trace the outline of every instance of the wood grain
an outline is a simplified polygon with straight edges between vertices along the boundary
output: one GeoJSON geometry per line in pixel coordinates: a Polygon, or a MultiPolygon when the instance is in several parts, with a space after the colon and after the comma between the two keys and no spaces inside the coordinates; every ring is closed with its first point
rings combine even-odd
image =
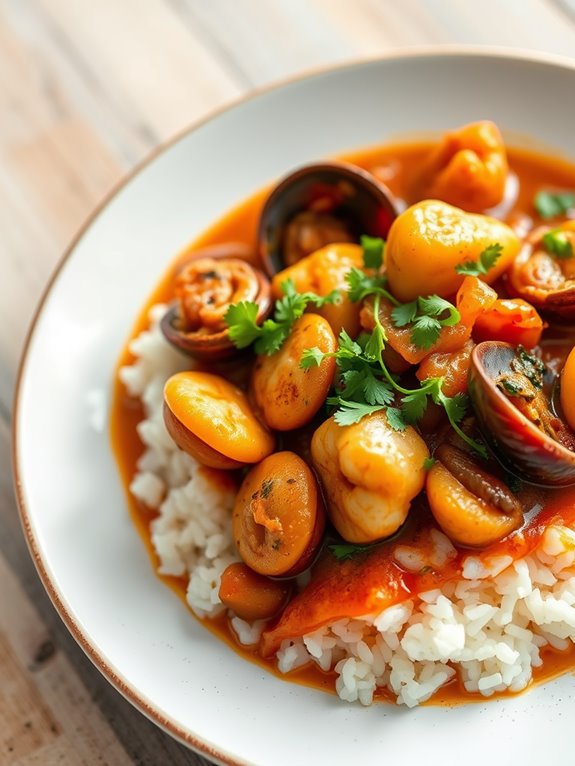
{"type": "Polygon", "coordinates": [[[571,55],[575,49],[574,0],[482,0],[482,4],[452,0],[229,0],[7,0],[0,0],[0,307],[0,657],[0,764],[15,764],[206,764],[205,760],[173,741],[137,712],[94,669],[62,625],[39,582],[21,532],[11,485],[9,424],[18,359],[28,325],[44,285],[69,240],[103,195],[153,148],[192,121],[255,87],[315,66],[385,53],[394,48],[441,43],[506,45],[571,55]]]}

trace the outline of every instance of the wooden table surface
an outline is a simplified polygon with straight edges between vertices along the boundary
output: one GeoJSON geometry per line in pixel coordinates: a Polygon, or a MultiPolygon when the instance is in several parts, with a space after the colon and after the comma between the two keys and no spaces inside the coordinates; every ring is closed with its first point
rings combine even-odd
{"type": "Polygon", "coordinates": [[[10,425],[14,383],[21,349],[34,307],[63,250],[89,213],[114,184],[153,148],[193,121],[256,87],[316,66],[386,53],[394,48],[445,43],[504,45],[575,56],[575,0],[240,0],[0,0],[0,629],[0,764],[13,764],[204,764],[208,763],[168,737],[128,704],[89,662],[61,623],[37,576],[20,529],[10,473],[10,425]]]}

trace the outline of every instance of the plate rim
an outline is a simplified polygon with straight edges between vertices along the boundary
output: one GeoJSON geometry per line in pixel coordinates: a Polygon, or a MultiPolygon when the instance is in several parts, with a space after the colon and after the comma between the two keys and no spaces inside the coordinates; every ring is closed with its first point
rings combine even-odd
{"type": "Polygon", "coordinates": [[[575,71],[575,59],[568,56],[523,48],[508,48],[500,46],[442,44],[389,49],[385,53],[316,66],[251,89],[246,93],[209,110],[201,117],[191,122],[155,147],[111,187],[81,224],[58,260],[43,290],[27,330],[22,348],[15,381],[12,411],[11,446],[12,477],[20,521],[26,542],[40,580],[60,618],[69,632],[92,663],[112,686],[142,714],[179,742],[218,763],[227,766],[254,766],[217,745],[202,738],[163,713],[154,703],[128,681],[117,668],[112,667],[78,624],[72,610],[66,606],[64,594],[52,579],[41,546],[35,537],[30,514],[24,495],[22,473],[19,461],[20,447],[18,435],[21,400],[20,396],[32,340],[47,300],[59,277],[78,245],[99,217],[122,190],[141,172],[180,141],[209,122],[247,102],[294,84],[327,74],[359,68],[391,60],[437,58],[463,58],[507,59],[539,64],[575,71]]]}

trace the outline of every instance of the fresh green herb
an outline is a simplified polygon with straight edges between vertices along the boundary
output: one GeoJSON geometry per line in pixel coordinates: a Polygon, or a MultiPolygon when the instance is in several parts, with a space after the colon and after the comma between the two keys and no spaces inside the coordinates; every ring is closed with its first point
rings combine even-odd
{"type": "Polygon", "coordinates": [[[416,347],[426,350],[430,349],[438,340],[442,327],[456,325],[460,320],[460,313],[451,303],[436,295],[425,297],[420,297],[415,301],[395,307],[390,314],[395,327],[403,327],[411,324],[411,341],[416,347]]]}
{"type": "Polygon", "coordinates": [[[380,295],[384,297],[394,305],[399,305],[397,300],[391,295],[387,289],[387,281],[385,277],[381,275],[370,276],[360,269],[354,267],[346,274],[346,280],[348,287],[347,293],[350,301],[354,303],[359,302],[371,295],[380,295]]]}
{"type": "Polygon", "coordinates": [[[502,253],[503,247],[498,243],[494,243],[485,248],[480,254],[477,262],[471,260],[462,262],[455,267],[455,271],[459,274],[478,277],[487,274],[494,265],[502,253]]]}
{"type": "Polygon", "coordinates": [[[360,239],[360,243],[363,250],[363,260],[365,268],[378,270],[382,267],[385,244],[384,239],[363,235],[360,239]]]}
{"type": "Polygon", "coordinates": [[[396,407],[388,407],[386,410],[386,415],[389,426],[394,430],[400,432],[405,431],[408,425],[403,416],[402,410],[396,407]]]}
{"type": "MultiPolygon", "coordinates": [[[[338,407],[333,417],[339,425],[344,426],[360,422],[362,418],[378,411],[385,410],[390,427],[398,431],[404,431],[409,424],[417,422],[425,412],[430,397],[437,404],[443,407],[453,428],[466,443],[482,456],[486,456],[485,448],[466,434],[459,426],[467,408],[467,398],[462,395],[447,397],[442,390],[443,378],[428,378],[416,389],[407,389],[400,385],[385,365],[380,349],[376,357],[372,352],[382,348],[385,336],[379,320],[380,295],[375,295],[373,308],[376,325],[371,334],[362,338],[362,343],[352,340],[344,331],[340,334],[338,350],[332,354],[323,354],[318,348],[306,349],[299,365],[305,368],[319,365],[327,355],[335,358],[339,373],[336,388],[336,395],[327,399],[327,404],[338,407]],[[391,406],[396,398],[400,399],[399,406],[391,406]]],[[[434,300],[423,305],[428,309],[437,310],[443,305],[434,300]]]]}
{"type": "Polygon", "coordinates": [[[444,380],[443,376],[438,378],[429,378],[423,381],[420,388],[412,391],[406,391],[402,401],[402,412],[404,420],[408,423],[413,423],[420,419],[426,409],[428,396],[436,404],[442,406],[445,411],[451,426],[464,442],[468,444],[473,450],[483,457],[488,457],[484,446],[467,435],[461,428],[459,424],[463,419],[468,407],[468,397],[462,394],[458,394],[452,397],[448,397],[443,392],[442,387],[444,380]]]}
{"type": "Polygon", "coordinates": [[[256,303],[243,301],[237,304],[230,305],[226,313],[224,319],[229,328],[230,338],[237,348],[245,348],[254,342],[254,349],[256,353],[270,355],[279,350],[289,335],[294,322],[302,316],[309,303],[319,308],[325,304],[337,302],[340,297],[339,292],[335,291],[324,297],[319,296],[312,292],[298,293],[292,281],[287,280],[281,284],[284,295],[275,302],[274,318],[266,319],[261,325],[257,323],[258,307],[256,303]]]}
{"type": "Polygon", "coordinates": [[[331,397],[327,399],[327,403],[331,405],[340,405],[334,415],[334,419],[337,424],[341,426],[346,426],[358,423],[366,416],[386,408],[382,405],[369,405],[361,402],[351,401],[338,397],[331,397]]]}
{"type": "Polygon", "coordinates": [[[537,212],[542,219],[546,220],[563,215],[573,208],[575,208],[575,193],[571,192],[564,192],[554,193],[541,191],[536,194],[534,201],[534,206],[537,212]]]}
{"type": "Polygon", "coordinates": [[[365,545],[345,544],[334,544],[327,547],[338,561],[345,561],[360,553],[366,552],[375,546],[372,544],[365,545]]]}
{"type": "Polygon", "coordinates": [[[424,470],[429,471],[435,464],[437,462],[435,458],[431,457],[429,457],[424,460],[423,465],[424,470]]]}
{"type": "Polygon", "coordinates": [[[523,376],[514,377],[508,376],[504,376],[497,380],[496,386],[507,395],[513,397],[520,397],[527,400],[530,400],[534,398],[535,394],[533,387],[528,384],[525,384],[523,376]]]}
{"type": "Polygon", "coordinates": [[[558,229],[554,229],[544,234],[542,239],[545,250],[550,254],[559,259],[568,259],[573,257],[573,247],[571,241],[567,238],[566,233],[558,229]]]}
{"type": "Polygon", "coordinates": [[[537,357],[528,353],[522,345],[519,345],[516,350],[516,354],[514,358],[511,362],[511,366],[514,371],[523,375],[531,382],[536,389],[542,389],[543,385],[543,377],[546,371],[546,367],[543,361],[537,357]]]}

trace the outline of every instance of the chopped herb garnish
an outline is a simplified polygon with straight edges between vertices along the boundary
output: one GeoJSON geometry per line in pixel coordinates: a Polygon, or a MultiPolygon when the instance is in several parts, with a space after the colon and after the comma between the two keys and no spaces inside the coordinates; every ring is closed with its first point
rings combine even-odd
{"type": "Polygon", "coordinates": [[[429,457],[424,460],[423,465],[424,470],[428,471],[429,470],[434,466],[436,462],[437,462],[435,458],[431,457],[429,457]]]}
{"type": "Polygon", "coordinates": [[[542,239],[543,245],[546,251],[558,259],[568,259],[573,257],[573,247],[571,242],[567,237],[566,232],[562,231],[559,229],[554,229],[544,234],[542,239]]]}
{"type": "Polygon", "coordinates": [[[270,355],[278,351],[291,332],[292,327],[296,320],[300,318],[309,304],[319,307],[329,303],[336,303],[340,298],[339,291],[334,291],[327,296],[321,297],[312,292],[298,293],[292,281],[287,279],[281,286],[284,293],[283,297],[276,301],[273,319],[266,319],[261,325],[257,323],[258,307],[257,303],[244,301],[230,306],[225,315],[224,320],[229,328],[230,338],[237,348],[245,348],[254,342],[254,349],[256,353],[270,355]]]}
{"type": "Polygon", "coordinates": [[[478,277],[487,274],[494,265],[502,253],[503,247],[498,243],[494,243],[485,248],[480,254],[478,261],[465,261],[459,264],[455,267],[455,271],[459,274],[478,277]]]}
{"type": "Polygon", "coordinates": [[[378,270],[382,267],[385,244],[384,239],[363,235],[360,239],[360,243],[363,250],[363,260],[365,268],[378,270]]]}
{"type": "Polygon", "coordinates": [[[348,285],[347,293],[351,302],[359,302],[371,295],[381,295],[395,305],[399,305],[397,300],[391,295],[387,289],[387,281],[385,277],[381,275],[370,276],[360,269],[354,267],[346,274],[346,281],[348,285]]]}
{"type": "Polygon", "coordinates": [[[546,371],[546,367],[543,361],[537,357],[528,353],[522,345],[518,345],[515,358],[511,362],[511,366],[514,371],[523,375],[532,383],[535,388],[542,389],[543,385],[543,377],[546,371]]]}
{"type": "Polygon", "coordinates": [[[534,207],[541,218],[545,220],[563,215],[573,208],[575,208],[575,193],[571,192],[564,192],[554,193],[541,191],[536,194],[534,201],[534,207]]]}
{"type": "Polygon", "coordinates": [[[338,561],[344,561],[351,558],[357,554],[364,552],[374,547],[373,544],[367,545],[343,544],[334,544],[327,547],[338,561]]]}
{"type": "MultiPolygon", "coordinates": [[[[373,307],[375,327],[371,334],[362,336],[362,343],[353,340],[343,330],[340,334],[338,350],[331,354],[323,354],[318,348],[306,349],[299,365],[305,368],[319,365],[327,355],[335,358],[339,373],[336,385],[336,395],[327,399],[327,404],[338,407],[333,417],[339,425],[346,426],[360,422],[363,417],[385,409],[389,427],[402,432],[411,424],[415,423],[423,416],[429,399],[443,407],[452,427],[466,443],[482,456],[486,456],[485,448],[466,434],[458,425],[464,416],[468,404],[467,397],[460,395],[449,397],[442,392],[443,378],[428,378],[416,389],[407,389],[400,385],[388,369],[381,355],[386,336],[379,320],[379,309],[380,297],[376,294],[373,307]],[[399,398],[399,405],[393,404],[399,398]]],[[[433,295],[431,299],[422,299],[424,308],[433,311],[445,311],[444,303],[455,313],[454,307],[433,295]]]]}
{"type": "Polygon", "coordinates": [[[533,399],[535,395],[533,388],[525,384],[524,380],[515,378],[515,377],[504,376],[499,379],[496,384],[498,388],[502,390],[507,395],[513,397],[520,397],[527,400],[533,399]]]}
{"type": "Polygon", "coordinates": [[[395,327],[411,326],[411,341],[416,347],[426,350],[430,349],[438,340],[443,327],[456,325],[461,319],[459,311],[448,301],[436,295],[421,297],[414,301],[395,307],[390,314],[395,327]]]}
{"type": "Polygon", "coordinates": [[[360,402],[346,400],[339,397],[329,397],[327,403],[331,405],[338,405],[339,407],[334,415],[334,419],[337,424],[341,426],[346,426],[358,423],[366,416],[378,411],[384,409],[384,405],[370,405],[360,402]]]}

